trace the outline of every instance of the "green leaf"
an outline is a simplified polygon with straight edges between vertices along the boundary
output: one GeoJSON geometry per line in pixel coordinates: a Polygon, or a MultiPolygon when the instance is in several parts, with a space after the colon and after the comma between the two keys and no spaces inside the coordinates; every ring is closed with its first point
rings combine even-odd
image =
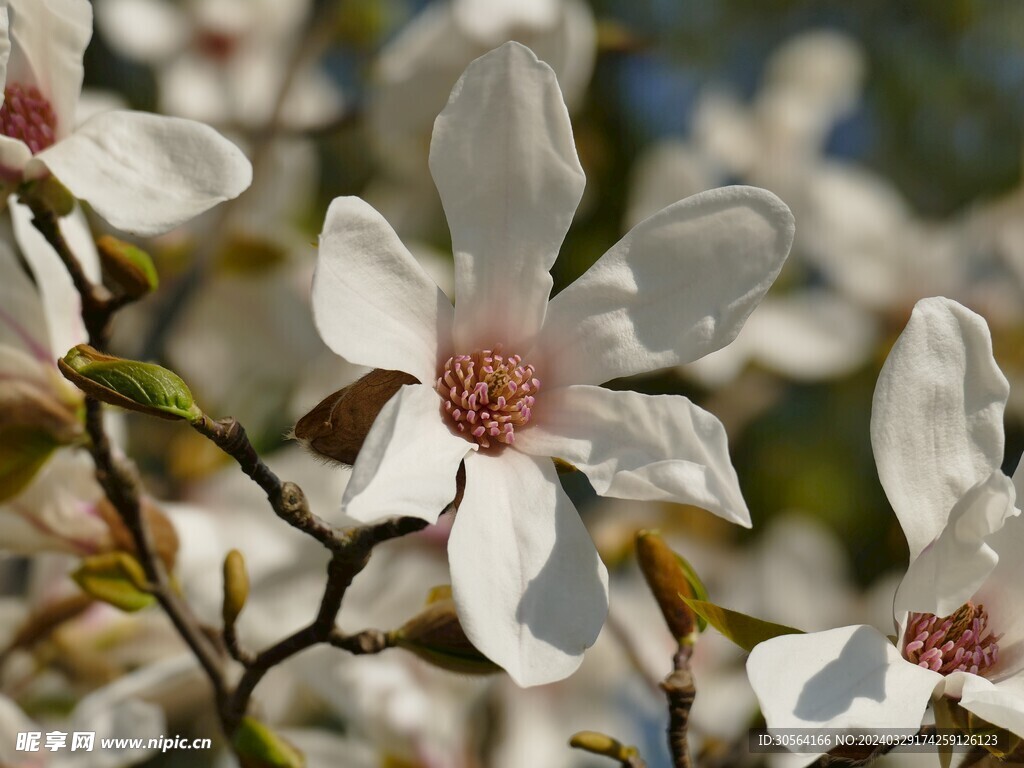
{"type": "Polygon", "coordinates": [[[802,630],[758,619],[739,612],[724,608],[707,601],[687,598],[681,595],[681,599],[697,614],[702,617],[723,635],[740,647],[749,652],[758,644],[778,636],[789,634],[803,634],[802,630]]]}
{"type": "Polygon", "coordinates": [[[203,415],[195,404],[191,391],[183,380],[173,372],[158,365],[123,359],[106,355],[87,345],[78,345],[57,363],[64,376],[89,395],[101,401],[127,409],[141,412],[167,419],[184,419],[193,421],[203,415]]]}
{"type": "Polygon", "coordinates": [[[241,763],[244,768],[304,768],[306,761],[302,752],[261,722],[251,717],[244,717],[233,735],[233,745],[241,763]]]}
{"type": "Polygon", "coordinates": [[[71,576],[85,593],[127,612],[133,612],[152,605],[155,601],[155,597],[145,590],[146,580],[142,567],[134,557],[124,552],[114,552],[85,557],[79,567],[71,576]]]}
{"type": "Polygon", "coordinates": [[[32,480],[59,444],[47,431],[27,426],[15,425],[10,427],[0,430],[0,502],[12,498],[22,491],[32,480]]]}
{"type": "MultiPolygon", "coordinates": [[[[674,553],[685,578],[691,589],[693,591],[694,599],[705,602],[708,601],[708,593],[704,585],[690,563],[683,557],[677,553],[674,553]]],[[[703,632],[706,628],[708,623],[704,616],[697,612],[698,631],[703,632]]]]}

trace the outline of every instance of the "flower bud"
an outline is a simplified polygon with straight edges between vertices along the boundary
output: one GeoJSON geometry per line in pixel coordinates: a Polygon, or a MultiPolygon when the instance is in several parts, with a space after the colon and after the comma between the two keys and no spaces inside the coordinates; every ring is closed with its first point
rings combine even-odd
{"type": "Polygon", "coordinates": [[[613,759],[625,764],[638,757],[638,750],[634,747],[626,746],[617,740],[603,733],[592,731],[581,731],[574,734],[568,742],[571,747],[613,759]]]}
{"type": "Polygon", "coordinates": [[[202,417],[202,411],[195,405],[191,392],[183,380],[171,371],[158,365],[123,359],[103,354],[89,345],[78,345],[57,362],[61,373],[88,395],[106,403],[170,420],[185,419],[191,422],[202,417]]]}
{"type": "Polygon", "coordinates": [[[134,557],[124,552],[111,552],[84,558],[72,577],[85,593],[128,612],[133,612],[149,606],[154,603],[155,597],[148,592],[147,581],[142,567],[134,557]]]}
{"type": "Polygon", "coordinates": [[[692,642],[696,634],[698,620],[694,613],[682,600],[680,596],[706,598],[706,593],[695,573],[688,563],[671,550],[658,532],[643,530],[636,533],[635,542],[638,562],[645,579],[673,636],[681,643],[692,642]]]}
{"type": "Polygon", "coordinates": [[[391,635],[394,644],[407,650],[433,665],[446,670],[466,674],[490,674],[500,671],[499,667],[477,650],[467,638],[459,621],[449,588],[435,588],[428,599],[428,604],[423,611],[408,621],[391,635]]]}
{"type": "Polygon", "coordinates": [[[236,549],[232,549],[226,556],[223,566],[223,602],[222,613],[224,625],[229,627],[235,623],[247,600],[249,592],[249,581],[243,555],[236,549]]]}
{"type": "Polygon", "coordinates": [[[153,263],[148,253],[133,245],[108,235],[104,235],[96,242],[103,270],[104,276],[124,295],[134,299],[139,298],[158,288],[159,279],[153,263]]]}
{"type": "Polygon", "coordinates": [[[415,378],[405,372],[376,369],[344,388],[328,396],[298,421],[293,431],[293,437],[311,451],[321,456],[349,465],[353,465],[360,449],[379,412],[392,396],[404,385],[418,383],[415,378]]]}
{"type": "Polygon", "coordinates": [[[295,747],[261,722],[251,717],[244,717],[233,734],[233,747],[243,768],[304,768],[306,761],[304,755],[295,747]]]}

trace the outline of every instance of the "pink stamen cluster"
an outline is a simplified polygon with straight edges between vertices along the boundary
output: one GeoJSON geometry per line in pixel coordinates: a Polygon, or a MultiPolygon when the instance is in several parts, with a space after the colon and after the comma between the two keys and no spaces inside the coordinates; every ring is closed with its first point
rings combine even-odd
{"type": "Polygon", "coordinates": [[[963,671],[975,674],[983,674],[996,663],[998,656],[998,641],[1001,636],[992,635],[988,614],[983,605],[976,606],[970,601],[948,617],[941,618],[929,613],[910,613],[904,641],[903,655],[906,659],[922,667],[947,675],[955,671],[963,671]]]}
{"type": "Polygon", "coordinates": [[[57,117],[50,103],[36,87],[14,83],[8,85],[4,92],[4,102],[0,110],[0,131],[3,135],[23,141],[30,149],[35,154],[54,144],[57,121],[57,117]]]}
{"type": "Polygon", "coordinates": [[[491,440],[510,445],[515,441],[515,428],[525,426],[529,421],[540,382],[534,375],[534,367],[523,363],[519,355],[503,357],[499,346],[493,350],[482,350],[469,355],[456,355],[448,360],[436,383],[436,389],[442,398],[444,410],[456,429],[485,448],[491,447],[491,440]]]}

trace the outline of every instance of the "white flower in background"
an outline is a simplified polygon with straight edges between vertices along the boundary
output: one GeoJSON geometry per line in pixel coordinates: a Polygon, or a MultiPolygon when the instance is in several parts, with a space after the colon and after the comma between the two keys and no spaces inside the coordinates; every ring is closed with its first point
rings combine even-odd
{"type": "Polygon", "coordinates": [[[141,764],[152,758],[156,750],[148,747],[148,742],[168,734],[168,724],[160,700],[168,696],[173,697],[177,688],[201,674],[191,656],[179,655],[133,671],[81,698],[69,715],[62,719],[41,718],[39,723],[27,717],[12,700],[0,694],[0,761],[11,768],[119,768],[141,764]],[[39,751],[16,751],[18,733],[41,732],[39,751]],[[74,732],[94,733],[95,739],[92,751],[70,749],[74,732]],[[45,733],[58,730],[68,736],[63,750],[47,750],[45,733]],[[101,748],[99,740],[122,739],[121,745],[101,748]],[[142,748],[131,744],[141,738],[142,748]]]}
{"type": "Polygon", "coordinates": [[[331,204],[324,227],[313,286],[314,318],[330,349],[352,363],[408,372],[422,383],[405,386],[382,409],[362,448],[342,503],[347,514],[365,522],[404,514],[433,522],[455,495],[455,472],[465,459],[467,483],[449,543],[453,596],[470,641],[525,686],[563,678],[575,669],[603,623],[607,605],[606,571],[558,479],[550,455],[560,457],[585,472],[599,494],[692,503],[743,525],[750,522],[718,420],[680,396],[651,397],[599,388],[601,382],[698,358],[730,341],[781,268],[792,241],[793,220],[784,204],[763,189],[727,188],[679,202],[637,226],[578,280],[549,302],[551,268],[585,186],[568,119],[552,70],[521,45],[510,42],[469,66],[435,125],[429,163],[446,209],[455,251],[457,307],[435,286],[380,215],[361,200],[341,197],[331,204]]]}
{"type": "MultiPolygon", "coordinates": [[[[854,41],[832,31],[814,31],[791,38],[769,60],[759,93],[749,107],[717,89],[708,89],[697,104],[691,138],[657,141],[637,160],[632,175],[626,226],[633,226],[675,200],[721,185],[725,179],[735,178],[779,192],[795,212],[801,224],[794,253],[802,255],[808,227],[814,227],[848,270],[857,270],[868,256],[859,253],[855,260],[843,239],[826,237],[836,231],[853,233],[864,229],[864,222],[844,220],[821,225],[807,204],[809,186],[824,165],[823,152],[828,132],[857,102],[863,68],[862,54],[854,41]]],[[[816,381],[843,376],[859,368],[869,356],[879,332],[874,317],[851,299],[832,290],[794,287],[786,293],[770,292],[732,344],[682,368],[683,374],[713,388],[731,382],[752,362],[794,381],[816,381]]],[[[836,214],[843,215],[843,200],[838,198],[836,214]]],[[[791,258],[787,274],[800,267],[791,258]]]]}
{"type": "MultiPolygon", "coordinates": [[[[72,347],[88,340],[80,315],[80,298],[58,256],[30,223],[31,213],[11,199],[10,204],[17,243],[31,274],[25,272],[9,242],[0,239],[0,401],[4,405],[0,419],[4,473],[0,490],[0,535],[3,549],[26,553],[48,548],[88,555],[110,546],[110,531],[95,509],[103,495],[88,456],[74,448],[60,448],[77,443],[85,436],[80,413],[83,402],[82,394],[59,373],[55,361],[72,347]]],[[[80,257],[84,271],[93,279],[99,278],[99,261],[81,211],[61,219],[61,231],[80,257]]]]}
{"type": "Polygon", "coordinates": [[[1015,506],[1016,488],[1024,474],[1019,467],[1012,482],[1000,469],[1004,451],[1003,414],[1009,388],[992,355],[990,335],[983,319],[949,299],[937,298],[920,301],[880,373],[872,410],[872,442],[881,481],[907,538],[911,563],[895,597],[896,646],[870,625],[850,626],[812,634],[782,636],[756,646],[748,661],[748,672],[769,727],[918,727],[932,693],[958,699],[961,706],[994,724],[1024,736],[1024,613],[1021,609],[1024,586],[1024,520],[1015,506]]]}
{"type": "Polygon", "coordinates": [[[364,195],[403,236],[432,235],[440,216],[437,194],[424,161],[435,117],[442,110],[456,81],[470,62],[505,41],[515,40],[529,47],[555,71],[566,104],[572,110],[581,103],[592,74],[597,50],[596,24],[588,4],[580,0],[443,0],[426,5],[381,51],[373,71],[374,84],[368,107],[369,135],[383,169],[364,195]]]}
{"type": "MultiPolygon", "coordinates": [[[[265,125],[272,116],[277,96],[286,76],[293,48],[300,44],[301,32],[313,6],[311,0],[198,0],[99,0],[96,4],[97,26],[111,47],[126,58],[152,65],[156,70],[161,112],[217,125],[237,125],[250,128],[265,125]]],[[[315,127],[334,119],[341,109],[341,96],[326,74],[313,64],[297,71],[280,116],[284,125],[294,128],[315,127]]]]}
{"type": "Polygon", "coordinates": [[[52,173],[78,198],[88,201],[103,218],[121,230],[147,235],[169,230],[225,200],[239,195],[251,182],[251,168],[241,151],[208,126],[180,119],[129,111],[103,111],[77,127],[74,122],[83,76],[82,58],[92,32],[92,9],[88,0],[7,0],[0,8],[0,79],[4,87],[4,100],[0,112],[0,177],[12,184],[52,173]]]}

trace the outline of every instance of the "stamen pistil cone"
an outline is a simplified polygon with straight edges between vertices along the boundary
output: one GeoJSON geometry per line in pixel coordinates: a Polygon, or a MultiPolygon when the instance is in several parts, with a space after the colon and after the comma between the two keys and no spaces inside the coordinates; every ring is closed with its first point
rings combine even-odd
{"type": "Polygon", "coordinates": [[[519,355],[503,356],[499,346],[465,355],[455,355],[446,362],[436,382],[436,389],[442,399],[442,407],[454,429],[486,449],[494,442],[510,445],[514,443],[516,428],[522,428],[529,422],[540,382],[535,376],[533,366],[524,363],[519,355]]]}
{"type": "Polygon", "coordinates": [[[0,110],[0,131],[3,135],[23,141],[34,155],[54,144],[57,121],[56,115],[50,103],[35,86],[24,86],[17,83],[9,83],[4,92],[4,102],[0,110]]]}
{"type": "Polygon", "coordinates": [[[951,615],[941,618],[929,613],[910,613],[904,638],[903,655],[908,660],[922,667],[947,675],[955,671],[963,671],[983,676],[998,660],[998,640],[1002,637],[993,634],[989,625],[989,616],[983,605],[978,605],[968,602],[951,615]]]}

